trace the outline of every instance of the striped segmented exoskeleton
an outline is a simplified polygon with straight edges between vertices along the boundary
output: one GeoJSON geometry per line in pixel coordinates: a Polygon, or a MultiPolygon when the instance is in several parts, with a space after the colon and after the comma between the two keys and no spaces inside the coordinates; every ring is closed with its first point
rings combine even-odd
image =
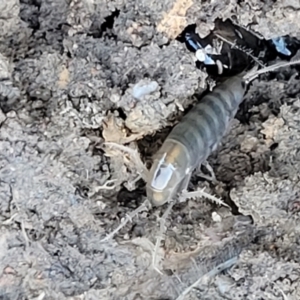
{"type": "Polygon", "coordinates": [[[279,64],[272,66],[254,72],[249,72],[245,75],[239,75],[230,78],[215,87],[213,91],[202,98],[200,102],[189,112],[181,120],[172,130],[155,156],[148,177],[146,189],[148,198],[154,206],[158,206],[162,205],[175,197],[177,193],[186,188],[189,182],[192,173],[194,169],[205,162],[208,157],[216,148],[227,131],[231,121],[234,117],[240,105],[243,100],[247,84],[260,74],[271,71],[280,67],[299,63],[300,61],[279,64]]]}

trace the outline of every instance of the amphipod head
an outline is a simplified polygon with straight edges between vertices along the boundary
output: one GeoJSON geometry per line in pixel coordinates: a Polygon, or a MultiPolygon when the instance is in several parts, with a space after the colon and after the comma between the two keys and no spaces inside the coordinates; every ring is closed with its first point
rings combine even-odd
{"type": "Polygon", "coordinates": [[[150,170],[149,177],[146,187],[147,196],[148,198],[154,206],[160,206],[169,201],[179,192],[183,181],[190,171],[190,157],[187,148],[180,143],[174,140],[169,140],[167,139],[156,155],[152,166],[150,170]]]}

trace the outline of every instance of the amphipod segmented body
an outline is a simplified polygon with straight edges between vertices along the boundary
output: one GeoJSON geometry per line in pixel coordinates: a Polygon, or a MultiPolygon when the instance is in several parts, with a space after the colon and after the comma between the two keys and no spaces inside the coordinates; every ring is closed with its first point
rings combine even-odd
{"type": "Polygon", "coordinates": [[[162,205],[173,198],[179,192],[186,187],[190,179],[192,172],[196,167],[205,162],[209,155],[214,151],[226,132],[230,122],[234,117],[243,99],[246,87],[245,83],[242,76],[236,76],[228,79],[219,85],[215,87],[213,91],[202,98],[198,104],[188,113],[183,118],[173,129],[154,158],[153,164],[150,171],[146,188],[147,192],[147,196],[154,206],[158,206],[162,205]]]}

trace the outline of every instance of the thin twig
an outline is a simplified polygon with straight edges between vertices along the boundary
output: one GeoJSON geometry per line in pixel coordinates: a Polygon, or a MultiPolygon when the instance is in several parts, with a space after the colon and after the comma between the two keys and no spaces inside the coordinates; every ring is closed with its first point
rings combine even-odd
{"type": "Polygon", "coordinates": [[[234,43],[231,42],[225,38],[220,35],[216,33],[215,34],[216,36],[222,40],[238,50],[242,51],[243,52],[250,57],[257,63],[263,67],[265,67],[264,64],[263,64],[253,55],[251,53],[244,50],[239,47],[234,43]]]}
{"type": "Polygon", "coordinates": [[[2,222],[3,225],[9,225],[11,222],[12,224],[12,222],[18,215],[18,213],[14,213],[10,218],[5,220],[5,221],[2,222]]]}
{"type": "Polygon", "coordinates": [[[202,280],[206,277],[212,277],[216,275],[226,269],[231,267],[232,266],[237,262],[238,258],[237,256],[234,257],[218,265],[210,271],[201,276],[200,278],[182,292],[176,299],[177,300],[182,300],[186,297],[185,296],[189,294],[191,290],[199,285],[202,280]]]}
{"type": "Polygon", "coordinates": [[[283,62],[279,63],[266,67],[263,68],[259,70],[253,71],[248,72],[244,77],[244,79],[247,84],[249,83],[260,75],[265,73],[273,71],[280,68],[295,65],[300,64],[300,59],[298,60],[297,60],[289,62],[283,62]]]}
{"type": "Polygon", "coordinates": [[[271,281],[266,275],[265,279],[266,278],[268,282],[272,283],[278,288],[282,295],[284,299],[285,300],[289,300],[288,296],[287,296],[277,283],[275,281],[271,281]]]}
{"type": "Polygon", "coordinates": [[[26,249],[28,249],[30,240],[29,240],[28,236],[26,232],[24,221],[22,219],[21,224],[21,231],[25,240],[25,245],[26,249]]]}

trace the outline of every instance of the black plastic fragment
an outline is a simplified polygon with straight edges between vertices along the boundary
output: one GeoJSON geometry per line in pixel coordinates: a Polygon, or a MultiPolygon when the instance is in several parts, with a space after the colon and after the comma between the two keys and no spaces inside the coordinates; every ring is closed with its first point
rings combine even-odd
{"type": "Polygon", "coordinates": [[[176,39],[185,44],[188,50],[195,53],[197,68],[206,68],[207,73],[212,76],[216,76],[220,77],[225,76],[233,76],[249,69],[256,65],[264,66],[271,61],[279,57],[282,59],[289,60],[295,55],[300,47],[300,41],[295,38],[287,36],[275,38],[267,40],[255,32],[237,25],[233,23],[230,19],[223,21],[220,19],[216,19],[215,24],[215,29],[208,35],[204,38],[200,38],[196,31],[196,24],[188,25],[176,39]]]}

